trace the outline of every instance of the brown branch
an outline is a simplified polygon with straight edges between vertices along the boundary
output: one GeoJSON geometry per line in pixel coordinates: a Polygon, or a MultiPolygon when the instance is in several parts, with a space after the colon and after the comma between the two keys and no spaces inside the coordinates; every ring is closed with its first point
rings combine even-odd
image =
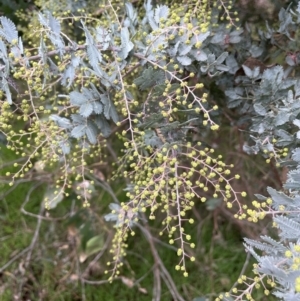
{"type": "Polygon", "coordinates": [[[154,285],[153,296],[153,300],[158,301],[160,300],[161,292],[161,282],[160,278],[162,278],[168,287],[170,292],[175,300],[181,301],[185,301],[184,299],[179,293],[173,280],[168,271],[164,265],[158,253],[154,243],[153,238],[149,230],[147,225],[143,226],[139,224],[137,224],[137,225],[142,231],[146,237],[150,245],[151,251],[153,255],[155,263],[154,270],[154,281],[156,285],[156,288],[154,285]]]}

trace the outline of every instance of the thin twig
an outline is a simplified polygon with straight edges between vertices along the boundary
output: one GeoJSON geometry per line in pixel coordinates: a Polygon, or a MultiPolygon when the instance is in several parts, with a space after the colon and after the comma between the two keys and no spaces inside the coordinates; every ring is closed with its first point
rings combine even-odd
{"type": "Polygon", "coordinates": [[[5,163],[1,163],[1,168],[8,167],[6,166],[11,166],[15,163],[16,163],[27,160],[27,157],[23,158],[25,157],[23,157],[16,159],[5,163]]]}
{"type": "Polygon", "coordinates": [[[53,218],[47,217],[37,214],[32,213],[25,210],[25,205],[29,202],[30,198],[31,195],[34,189],[35,189],[43,183],[37,183],[31,187],[28,192],[26,196],[25,200],[22,205],[21,208],[21,212],[26,215],[37,218],[38,219],[50,221],[54,221],[63,220],[71,214],[68,213],[62,217],[57,218],[53,218]]]}
{"type": "MultiPolygon", "coordinates": [[[[111,282],[107,280],[93,281],[82,278],[82,281],[85,283],[93,285],[99,285],[109,283],[111,282]]],[[[121,277],[114,277],[114,280],[121,279],[121,277]]]]}
{"type": "Polygon", "coordinates": [[[139,285],[140,282],[144,279],[153,271],[154,267],[153,265],[150,270],[147,271],[144,275],[134,282],[134,286],[139,285]]]}
{"type": "MultiPolygon", "coordinates": [[[[27,253],[26,259],[24,265],[25,270],[29,265],[34,248],[38,239],[40,229],[41,225],[42,219],[40,218],[44,210],[44,209],[41,203],[40,207],[39,216],[37,223],[36,229],[30,244],[28,248],[29,248],[28,255],[27,253]]],[[[22,278],[19,287],[19,296],[21,299],[22,291],[24,284],[25,278],[22,278]]]]}
{"type": "Polygon", "coordinates": [[[165,282],[168,286],[167,281],[169,284],[169,289],[175,301],[177,300],[181,301],[185,301],[183,297],[181,296],[177,290],[176,286],[172,278],[162,262],[163,261],[160,261],[160,265],[163,276],[162,276],[165,281],[165,282]]]}
{"type": "Polygon", "coordinates": [[[44,210],[44,208],[42,204],[40,206],[39,217],[37,223],[36,229],[30,245],[29,247],[30,249],[27,255],[25,263],[25,267],[27,267],[29,264],[32,254],[32,252],[36,243],[38,239],[40,229],[42,222],[42,214],[44,210]]]}
{"type": "Polygon", "coordinates": [[[177,248],[162,241],[155,237],[151,238],[157,243],[171,250],[176,251],[177,251],[178,248],[177,248]]]}
{"type": "Polygon", "coordinates": [[[137,224],[137,225],[142,231],[146,237],[150,245],[151,251],[153,255],[154,261],[153,273],[154,279],[153,292],[153,296],[152,301],[160,301],[161,297],[161,286],[160,267],[160,258],[156,248],[155,247],[152,237],[152,236],[147,228],[139,224],[137,224]]]}
{"type": "MultiPolygon", "coordinates": [[[[147,227],[147,225],[143,226],[139,224],[136,225],[142,230],[142,231],[145,235],[150,245],[151,250],[154,257],[155,263],[157,264],[158,270],[159,272],[160,270],[160,275],[155,275],[155,279],[158,280],[159,278],[159,285],[160,285],[159,289],[161,290],[160,278],[162,277],[163,278],[171,293],[175,301],[176,300],[181,301],[185,301],[184,299],[179,293],[173,280],[168,271],[165,267],[157,251],[153,242],[153,238],[150,232],[147,227]]],[[[159,295],[157,294],[156,293],[156,297],[160,296],[157,298],[152,300],[156,300],[160,301],[160,298],[161,291],[159,291],[159,295]]]]}
{"type": "Polygon", "coordinates": [[[98,180],[96,177],[90,174],[86,173],[85,176],[85,177],[94,181],[95,185],[99,186],[105,190],[105,191],[109,193],[115,202],[119,204],[119,201],[117,197],[111,188],[110,185],[103,181],[98,180]]]}
{"type": "MultiPolygon", "coordinates": [[[[249,264],[249,262],[251,257],[251,253],[249,252],[248,251],[247,256],[245,262],[239,275],[238,279],[243,275],[244,275],[246,269],[249,264]]],[[[236,281],[233,285],[230,290],[231,291],[238,285],[238,281],[236,281]]]]}

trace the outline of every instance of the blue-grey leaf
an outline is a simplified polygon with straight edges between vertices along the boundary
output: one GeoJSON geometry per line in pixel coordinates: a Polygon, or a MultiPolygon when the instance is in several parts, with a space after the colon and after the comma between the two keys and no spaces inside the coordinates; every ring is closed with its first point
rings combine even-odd
{"type": "Polygon", "coordinates": [[[47,204],[49,209],[53,209],[62,201],[64,197],[64,193],[63,190],[60,190],[58,194],[55,193],[56,189],[55,187],[49,186],[48,186],[46,191],[44,195],[44,201],[45,203],[47,199],[47,204]]]}
{"type": "Polygon", "coordinates": [[[43,37],[41,35],[40,41],[40,45],[38,49],[38,53],[40,56],[42,60],[43,64],[46,64],[47,60],[47,49],[45,44],[44,41],[43,37]]]}
{"type": "Polygon", "coordinates": [[[277,224],[281,231],[279,235],[282,237],[285,237],[285,239],[299,239],[300,237],[300,223],[297,222],[285,216],[275,216],[273,219],[276,224],[277,224]]]}
{"type": "Polygon", "coordinates": [[[101,115],[96,115],[95,119],[94,120],[97,126],[100,130],[104,137],[108,137],[111,133],[111,129],[109,124],[105,118],[101,115]]]}
{"type": "Polygon", "coordinates": [[[125,94],[127,99],[130,101],[134,100],[134,98],[131,92],[130,91],[126,91],[125,94]]]}
{"type": "Polygon", "coordinates": [[[253,74],[252,69],[251,69],[247,66],[246,65],[242,65],[242,67],[246,76],[250,78],[253,78],[253,74]]]}
{"type": "Polygon", "coordinates": [[[95,71],[98,71],[98,63],[101,63],[102,61],[102,55],[99,49],[97,48],[93,38],[90,32],[83,22],[82,23],[86,38],[87,49],[87,53],[89,61],[92,67],[95,71]]]}
{"type": "Polygon", "coordinates": [[[77,124],[85,124],[86,122],[86,118],[85,118],[78,114],[72,114],[71,117],[74,123],[77,124]]]}
{"type": "Polygon", "coordinates": [[[152,3],[151,2],[153,1],[149,0],[146,0],[148,1],[144,3],[144,7],[146,11],[146,13],[149,13],[152,9],[152,3]]]}
{"type": "Polygon", "coordinates": [[[70,152],[70,145],[69,141],[65,140],[61,140],[63,141],[59,141],[59,145],[62,150],[63,153],[65,154],[69,154],[70,152]]]}
{"type": "Polygon", "coordinates": [[[83,103],[80,107],[79,112],[81,116],[86,117],[86,118],[90,116],[93,111],[93,107],[92,103],[88,102],[83,103]]]}
{"type": "Polygon", "coordinates": [[[220,64],[224,62],[224,61],[227,57],[228,56],[228,52],[223,52],[216,60],[216,64],[220,64]]]}
{"type": "Polygon", "coordinates": [[[260,67],[255,67],[253,70],[252,78],[255,79],[259,76],[260,72],[260,67]]]}
{"type": "Polygon", "coordinates": [[[242,39],[242,37],[240,36],[230,36],[229,38],[229,42],[232,44],[239,43],[242,39]]]}
{"type": "Polygon", "coordinates": [[[171,57],[172,57],[176,56],[178,49],[179,46],[181,42],[179,41],[177,41],[175,45],[173,46],[175,47],[171,47],[171,45],[167,50],[167,51],[171,57]]]}
{"type": "Polygon", "coordinates": [[[210,36],[210,31],[206,31],[208,32],[197,34],[199,35],[194,35],[191,40],[191,42],[193,45],[198,42],[202,43],[204,41],[210,36]]]}
{"type": "Polygon", "coordinates": [[[3,77],[2,79],[1,88],[1,89],[5,92],[7,101],[11,106],[12,102],[12,98],[8,83],[6,79],[6,78],[3,77]]]}
{"type": "Polygon", "coordinates": [[[255,103],[253,107],[256,113],[262,116],[265,116],[267,113],[266,108],[260,103],[255,103]]]}
{"type": "Polygon", "coordinates": [[[193,46],[191,45],[181,44],[179,48],[179,54],[180,56],[184,56],[188,54],[191,50],[193,46]]]}
{"type": "Polygon", "coordinates": [[[132,33],[135,34],[136,31],[134,26],[136,25],[137,21],[137,13],[134,7],[131,3],[127,2],[126,4],[125,2],[125,8],[127,17],[124,22],[124,26],[129,27],[132,33]]]}
{"type": "Polygon", "coordinates": [[[158,147],[162,146],[163,143],[160,138],[156,135],[155,131],[147,129],[146,128],[144,138],[145,144],[154,147],[158,147]]]}
{"type": "Polygon", "coordinates": [[[69,119],[65,118],[66,117],[61,117],[57,115],[50,115],[50,117],[49,118],[54,121],[55,121],[58,126],[65,129],[68,129],[72,127],[72,125],[69,119]]]}
{"type": "Polygon", "coordinates": [[[97,42],[101,43],[102,45],[101,51],[102,50],[107,50],[108,46],[109,48],[109,43],[111,39],[111,37],[107,30],[101,27],[97,27],[96,30],[96,38],[97,42]]]}
{"type": "Polygon", "coordinates": [[[164,77],[164,72],[154,70],[151,66],[150,68],[144,69],[144,70],[141,76],[135,79],[134,82],[141,90],[145,90],[150,87],[154,86],[155,84],[160,83],[164,80],[165,76],[164,77]]]}
{"type": "Polygon", "coordinates": [[[83,135],[84,137],[86,126],[85,124],[81,124],[79,125],[74,127],[71,132],[71,136],[75,138],[81,138],[83,135]]]}
{"type": "Polygon", "coordinates": [[[169,12],[169,8],[165,5],[160,6],[159,4],[155,10],[155,13],[154,18],[157,24],[160,23],[160,19],[163,18],[166,20],[167,20],[169,12]]]}
{"type": "Polygon", "coordinates": [[[59,70],[57,66],[55,64],[51,59],[51,58],[48,57],[49,66],[49,70],[51,71],[53,75],[57,75],[59,74],[59,70]]]}
{"type": "Polygon", "coordinates": [[[211,40],[211,43],[216,44],[223,44],[225,38],[225,34],[222,32],[217,32],[213,37],[211,40]]]}
{"type": "Polygon", "coordinates": [[[87,101],[86,96],[81,93],[77,91],[72,91],[70,94],[70,101],[72,105],[80,106],[86,102],[87,101]]]}
{"type": "Polygon", "coordinates": [[[22,55],[24,53],[24,49],[22,39],[23,38],[19,37],[18,44],[19,50],[22,55]]]}
{"type": "Polygon", "coordinates": [[[96,144],[97,140],[98,131],[96,125],[91,121],[90,120],[87,124],[86,130],[86,134],[88,139],[91,144],[96,144]]]}
{"type": "Polygon", "coordinates": [[[270,195],[271,196],[274,203],[274,204],[279,205],[284,205],[289,206],[293,204],[293,199],[288,196],[282,192],[279,192],[274,189],[275,188],[267,187],[267,190],[270,195]]]}
{"type": "Polygon", "coordinates": [[[155,21],[154,17],[154,13],[153,11],[149,11],[148,13],[147,11],[147,16],[148,22],[150,25],[152,29],[153,30],[154,30],[158,29],[158,25],[155,21]]]}
{"type": "Polygon", "coordinates": [[[97,70],[98,61],[100,64],[102,61],[102,55],[100,51],[99,51],[95,45],[88,45],[87,48],[87,53],[90,63],[94,70],[97,70]]]}
{"type": "Polygon", "coordinates": [[[131,41],[130,41],[128,28],[124,27],[121,30],[121,40],[122,58],[125,59],[126,59],[130,51],[133,49],[134,45],[131,41]]]}
{"type": "Polygon", "coordinates": [[[2,25],[2,29],[0,29],[0,35],[3,37],[10,43],[14,40],[18,40],[18,33],[15,25],[11,20],[4,16],[3,15],[0,19],[1,25],[2,25]]]}
{"type": "Polygon", "coordinates": [[[189,53],[198,61],[206,61],[207,59],[207,54],[202,50],[193,50],[189,53]]]}
{"type": "Polygon", "coordinates": [[[101,234],[96,236],[95,236],[88,240],[85,247],[85,251],[83,257],[84,258],[88,257],[94,254],[99,252],[99,251],[103,249],[104,245],[104,241],[103,234],[101,234]]]}
{"type": "Polygon", "coordinates": [[[292,159],[300,163],[300,148],[297,148],[293,150],[292,155],[292,159]]]}
{"type": "Polygon", "coordinates": [[[51,30],[58,36],[60,35],[61,27],[59,21],[52,16],[50,12],[48,15],[49,21],[49,23],[48,23],[51,30]]]}
{"type": "Polygon", "coordinates": [[[65,86],[70,87],[73,82],[75,78],[76,73],[75,72],[75,68],[70,64],[66,69],[63,75],[62,81],[61,82],[63,86],[65,86]],[[68,86],[67,84],[68,82],[68,86]]]}
{"type": "Polygon", "coordinates": [[[60,35],[55,34],[50,32],[48,35],[49,39],[50,39],[54,46],[56,46],[56,47],[59,52],[60,56],[62,56],[64,54],[65,50],[65,45],[63,40],[60,35]]]}
{"type": "Polygon", "coordinates": [[[42,25],[46,27],[49,27],[48,22],[48,21],[44,16],[43,14],[39,13],[38,14],[39,20],[42,25]]]}
{"type": "Polygon", "coordinates": [[[101,114],[103,111],[103,106],[99,101],[95,101],[94,103],[93,101],[93,109],[94,113],[99,114],[101,114]]]}
{"type": "Polygon", "coordinates": [[[264,48],[260,46],[252,45],[249,51],[250,51],[252,57],[256,58],[262,55],[262,54],[264,50],[264,48]]]}
{"type": "Polygon", "coordinates": [[[282,125],[288,122],[291,114],[288,113],[284,111],[280,111],[277,115],[275,119],[275,125],[278,126],[282,125]]]}
{"type": "Polygon", "coordinates": [[[217,65],[216,68],[217,70],[221,71],[225,71],[225,72],[229,70],[229,67],[223,64],[219,64],[221,65],[217,65]]]}
{"type": "Polygon", "coordinates": [[[299,127],[300,129],[300,120],[299,119],[295,119],[294,121],[293,119],[293,124],[299,127]]]}
{"type": "Polygon", "coordinates": [[[187,56],[178,56],[177,58],[178,62],[182,64],[184,66],[188,66],[192,63],[192,59],[187,56]]]}
{"type": "Polygon", "coordinates": [[[0,58],[3,58],[4,61],[8,58],[7,53],[7,51],[6,46],[2,40],[0,40],[0,58]]]}
{"type": "Polygon", "coordinates": [[[104,215],[104,217],[105,221],[110,222],[108,221],[112,221],[114,222],[118,220],[118,217],[119,213],[111,213],[104,215]]]}
{"type": "Polygon", "coordinates": [[[234,55],[230,54],[232,55],[229,55],[226,59],[226,64],[229,68],[228,72],[231,74],[235,74],[236,72],[239,68],[239,66],[234,56],[234,55]]]}
{"type": "Polygon", "coordinates": [[[118,115],[115,108],[114,104],[109,100],[105,105],[104,108],[104,115],[108,120],[112,119],[116,124],[119,120],[118,115]]]}

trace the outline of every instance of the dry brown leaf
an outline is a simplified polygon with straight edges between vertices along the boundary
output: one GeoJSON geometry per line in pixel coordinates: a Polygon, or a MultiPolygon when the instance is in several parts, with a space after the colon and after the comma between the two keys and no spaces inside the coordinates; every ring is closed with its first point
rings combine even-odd
{"type": "Polygon", "coordinates": [[[144,294],[148,294],[147,290],[145,288],[141,287],[139,287],[139,291],[144,294]]]}
{"type": "Polygon", "coordinates": [[[122,276],[121,279],[124,284],[130,288],[132,288],[134,285],[134,281],[126,277],[122,276]]]}
{"type": "Polygon", "coordinates": [[[79,278],[77,274],[73,274],[70,276],[70,280],[73,281],[77,281],[79,278]]]}
{"type": "Polygon", "coordinates": [[[88,256],[84,253],[82,253],[79,255],[79,259],[80,263],[82,263],[86,260],[88,256]]]}

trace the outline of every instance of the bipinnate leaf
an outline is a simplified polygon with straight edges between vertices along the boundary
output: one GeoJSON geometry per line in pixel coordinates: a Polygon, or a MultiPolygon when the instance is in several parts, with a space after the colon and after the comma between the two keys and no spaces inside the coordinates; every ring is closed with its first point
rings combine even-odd
{"type": "Polygon", "coordinates": [[[86,97],[81,93],[77,91],[72,91],[70,94],[70,100],[71,104],[79,106],[85,103],[86,101],[86,97]]]}
{"type": "Polygon", "coordinates": [[[85,124],[81,124],[79,125],[74,127],[71,132],[71,136],[75,138],[80,138],[84,136],[85,132],[86,125],[85,124]]]}
{"type": "Polygon", "coordinates": [[[108,94],[101,94],[101,98],[100,96],[101,101],[104,105],[104,112],[103,112],[105,117],[109,120],[112,119],[116,124],[119,120],[119,118],[116,110],[114,105],[110,99],[108,94]]]}
{"type": "Polygon", "coordinates": [[[53,115],[55,114],[51,115],[50,116],[49,118],[54,121],[55,121],[58,126],[64,129],[69,129],[73,126],[72,125],[69,119],[65,118],[66,117],[61,117],[57,115],[53,115]]]}
{"type": "Polygon", "coordinates": [[[81,116],[86,117],[86,118],[90,116],[93,111],[93,107],[92,103],[88,102],[83,103],[80,107],[79,112],[81,116]]]}
{"type": "Polygon", "coordinates": [[[122,58],[125,59],[126,59],[130,51],[133,49],[134,45],[130,40],[128,28],[127,27],[123,27],[121,30],[121,40],[122,58]]]}
{"type": "Polygon", "coordinates": [[[94,101],[93,104],[93,109],[94,113],[99,114],[101,114],[103,111],[103,105],[98,101],[94,101]]]}
{"type": "Polygon", "coordinates": [[[108,137],[111,133],[111,129],[109,124],[105,118],[101,115],[96,115],[94,119],[95,122],[97,126],[100,130],[101,132],[104,137],[108,137]]]}
{"type": "Polygon", "coordinates": [[[91,144],[96,144],[97,140],[98,131],[96,126],[92,121],[88,121],[86,129],[86,134],[88,139],[91,144]]]}
{"type": "Polygon", "coordinates": [[[154,85],[163,81],[164,77],[164,73],[161,71],[155,70],[151,67],[144,70],[141,76],[135,79],[134,82],[141,90],[145,90],[150,87],[154,86],[154,85]]]}
{"type": "Polygon", "coordinates": [[[48,25],[55,35],[59,36],[61,31],[61,27],[59,21],[55,18],[49,13],[48,16],[48,25]]]}
{"type": "Polygon", "coordinates": [[[192,59],[187,56],[178,56],[177,58],[178,62],[184,66],[188,66],[192,63],[192,59]]]}
{"type": "Polygon", "coordinates": [[[59,145],[61,149],[64,154],[69,154],[70,152],[71,146],[69,141],[67,140],[61,140],[60,142],[59,140],[59,145]]]}
{"type": "Polygon", "coordinates": [[[7,42],[11,43],[15,40],[18,41],[18,33],[15,25],[11,20],[4,16],[2,16],[1,18],[0,16],[0,20],[2,28],[0,28],[0,36],[1,36],[7,40],[7,42]]]}
{"type": "Polygon", "coordinates": [[[160,22],[160,19],[163,18],[165,20],[167,20],[169,13],[169,8],[165,5],[158,5],[156,9],[155,8],[155,13],[154,18],[157,24],[161,23],[160,22]]]}

